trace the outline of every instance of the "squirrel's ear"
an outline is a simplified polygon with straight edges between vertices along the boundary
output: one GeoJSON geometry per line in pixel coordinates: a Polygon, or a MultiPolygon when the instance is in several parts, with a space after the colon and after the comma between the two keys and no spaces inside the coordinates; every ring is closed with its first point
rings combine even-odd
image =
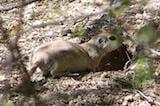
{"type": "Polygon", "coordinates": [[[105,41],[106,40],[101,37],[98,37],[96,41],[97,44],[99,48],[103,48],[105,41]]]}
{"type": "Polygon", "coordinates": [[[99,44],[103,43],[103,39],[100,37],[98,37],[97,42],[99,44]]]}

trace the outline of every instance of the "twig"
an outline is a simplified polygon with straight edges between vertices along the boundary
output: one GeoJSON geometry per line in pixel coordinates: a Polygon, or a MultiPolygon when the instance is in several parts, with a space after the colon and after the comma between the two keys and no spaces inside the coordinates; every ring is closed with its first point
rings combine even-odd
{"type": "Polygon", "coordinates": [[[24,9],[23,8],[23,4],[25,4],[25,0],[22,0],[21,3],[22,4],[18,4],[22,7],[19,9],[19,17],[17,21],[18,24],[17,25],[16,30],[15,37],[11,39],[7,31],[7,29],[6,31],[3,27],[1,28],[3,31],[3,39],[8,41],[6,42],[8,46],[8,50],[10,51],[10,55],[11,55],[9,58],[8,64],[11,65],[11,68],[13,64],[15,64],[21,69],[19,69],[29,81],[30,77],[28,73],[23,60],[22,61],[22,57],[20,49],[18,43],[19,38],[20,40],[21,35],[20,30],[22,30],[23,22],[23,13],[24,9]]]}
{"type": "Polygon", "coordinates": [[[150,49],[147,45],[143,47],[148,51],[149,58],[150,57],[160,59],[160,52],[157,51],[151,48],[150,49]],[[150,55],[149,56],[149,54],[150,54],[150,55]]]}
{"type": "Polygon", "coordinates": [[[127,67],[128,65],[131,61],[132,60],[129,55],[127,51],[124,53],[126,53],[128,60],[125,64],[123,69],[126,71],[127,71],[127,67]]]}
{"type": "Polygon", "coordinates": [[[136,93],[138,93],[150,103],[154,104],[155,105],[160,106],[160,102],[153,100],[154,99],[149,96],[146,96],[144,93],[139,90],[135,90],[136,93]]]}
{"type": "MultiPolygon", "coordinates": [[[[134,46],[135,45],[137,48],[139,46],[145,49],[149,54],[147,54],[148,57],[159,58],[160,58],[160,52],[157,51],[153,49],[148,47],[148,46],[143,44],[137,40],[132,38],[133,37],[130,37],[128,32],[122,27],[117,25],[118,24],[113,24],[114,26],[118,28],[119,26],[121,28],[123,36],[122,35],[123,38],[128,40],[132,42],[134,46]],[[152,56],[149,55],[150,53],[151,55],[152,56]]],[[[142,50],[136,52],[139,52],[137,53],[136,53],[137,55],[140,51],[142,50]]]]}
{"type": "Polygon", "coordinates": [[[22,66],[19,66],[23,68],[22,69],[25,74],[28,78],[29,80],[30,78],[30,77],[24,64],[24,61],[22,59],[21,52],[18,46],[18,40],[19,40],[21,36],[20,31],[22,29],[23,21],[23,16],[24,18],[23,14],[24,8],[23,8],[26,3],[25,0],[22,0],[19,6],[20,6],[19,17],[18,23],[16,31],[17,31],[15,35],[16,37],[14,42],[17,44],[15,44],[18,54],[19,54],[20,64],[18,64],[22,66]]]}

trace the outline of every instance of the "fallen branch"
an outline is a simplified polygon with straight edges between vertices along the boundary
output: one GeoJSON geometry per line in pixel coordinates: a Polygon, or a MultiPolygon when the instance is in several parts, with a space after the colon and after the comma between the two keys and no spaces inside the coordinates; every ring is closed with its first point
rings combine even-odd
{"type": "Polygon", "coordinates": [[[152,55],[148,55],[153,58],[160,59],[160,52],[157,51],[153,49],[148,47],[149,46],[145,46],[145,49],[149,52],[147,53],[152,55]]]}
{"type": "Polygon", "coordinates": [[[141,94],[139,95],[141,96],[148,101],[148,102],[157,106],[160,106],[160,102],[159,102],[155,100],[151,97],[150,96],[146,96],[144,93],[139,90],[135,90],[135,93],[141,94]]]}

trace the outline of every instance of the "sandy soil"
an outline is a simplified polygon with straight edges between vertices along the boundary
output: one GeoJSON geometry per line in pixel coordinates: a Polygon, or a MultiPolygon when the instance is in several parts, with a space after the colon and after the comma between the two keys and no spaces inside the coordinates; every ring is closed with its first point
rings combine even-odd
{"type": "MultiPolygon", "coordinates": [[[[128,46],[122,46],[118,49],[107,55],[102,61],[101,66],[101,72],[91,72],[83,76],[79,77],[62,77],[55,79],[49,77],[44,80],[40,77],[38,72],[32,77],[33,83],[36,89],[35,94],[31,96],[15,91],[11,91],[21,82],[21,76],[20,72],[15,69],[11,69],[1,68],[0,73],[0,105],[6,103],[17,106],[75,106],[143,106],[155,106],[154,101],[150,101],[145,98],[139,93],[134,90],[132,84],[132,71],[124,71],[123,68],[128,59],[126,55],[126,51],[133,51],[128,46]],[[110,64],[106,66],[106,64],[110,64]]],[[[80,39],[75,35],[75,28],[77,27],[81,30],[85,30],[89,27],[92,27],[95,23],[92,21],[102,19],[103,13],[86,18],[83,21],[83,16],[89,14],[94,14],[102,11],[108,6],[108,2],[104,0],[42,0],[27,5],[24,10],[24,26],[23,26],[25,33],[23,33],[19,41],[20,46],[23,57],[25,61],[26,67],[29,68],[29,59],[33,50],[39,45],[52,40],[57,39],[63,39],[68,40],[72,42],[80,42],[80,39]],[[39,28],[33,28],[33,26],[37,26],[43,23],[50,23],[49,25],[39,28]],[[74,33],[65,33],[69,30],[74,33]]],[[[118,17],[124,20],[121,25],[125,27],[129,33],[135,37],[137,32],[150,20],[155,20],[160,22],[160,0],[150,0],[145,3],[140,3],[139,0],[132,0],[131,4],[125,12],[118,17]]],[[[156,67],[155,76],[153,80],[145,81],[142,85],[142,90],[145,95],[156,101],[160,101],[160,70],[159,63],[160,65],[160,60],[155,60],[154,63],[156,67]]],[[[0,13],[2,18],[4,21],[4,27],[10,30],[12,36],[15,31],[14,27],[16,26],[18,17],[17,11],[18,13],[17,7],[8,11],[4,11],[0,13]]],[[[0,59],[1,63],[5,63],[8,58],[8,51],[4,43],[0,43],[0,59]]],[[[13,5],[14,1],[1,0],[0,9],[8,6],[13,5]]],[[[103,22],[97,25],[103,27],[103,22]]]]}

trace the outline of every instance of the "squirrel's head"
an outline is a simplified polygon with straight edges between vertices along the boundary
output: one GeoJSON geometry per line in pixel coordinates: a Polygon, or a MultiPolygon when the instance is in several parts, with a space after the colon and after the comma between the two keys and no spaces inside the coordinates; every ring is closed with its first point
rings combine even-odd
{"type": "Polygon", "coordinates": [[[101,37],[97,37],[96,42],[95,42],[98,47],[103,49],[108,48],[112,47],[111,46],[111,42],[116,39],[115,38],[114,36],[109,36],[105,37],[103,36],[99,36],[101,37]]]}
{"type": "Polygon", "coordinates": [[[108,35],[105,33],[100,33],[102,34],[98,34],[97,36],[92,37],[90,41],[89,42],[96,45],[99,49],[101,49],[111,51],[113,50],[112,47],[111,43],[113,43],[111,42],[117,39],[113,36],[108,35]]]}

